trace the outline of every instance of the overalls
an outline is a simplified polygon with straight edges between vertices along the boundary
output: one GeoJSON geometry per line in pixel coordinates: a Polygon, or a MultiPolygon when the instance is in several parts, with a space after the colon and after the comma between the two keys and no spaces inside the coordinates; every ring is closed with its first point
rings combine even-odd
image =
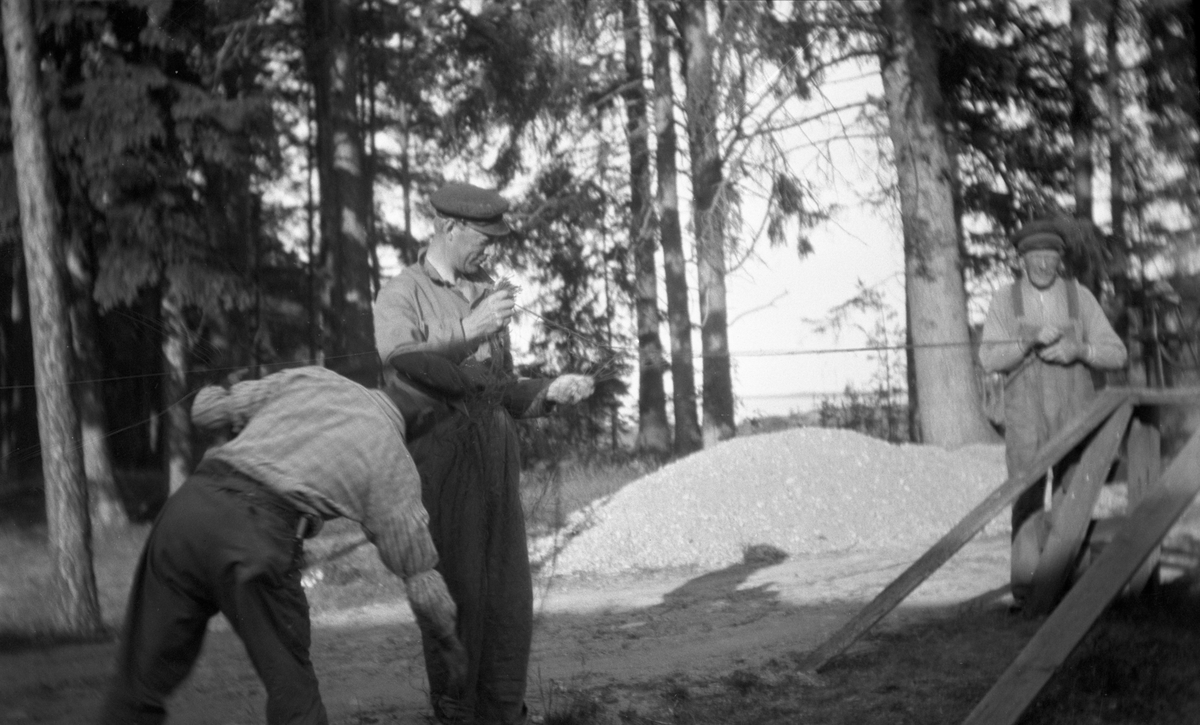
{"type": "MultiPolygon", "coordinates": [[[[1095,389],[1090,369],[1080,360],[1066,366],[1045,362],[1033,351],[1005,381],[1005,439],[1008,476],[1015,476],[1030,465],[1041,447],[1095,397],[1095,389]]],[[[1012,534],[1015,538],[1020,527],[1030,516],[1043,508],[1045,475],[1019,495],[1012,508],[1012,534]]],[[[1077,281],[1065,279],[1069,316],[1063,338],[1086,344],[1086,332],[1080,322],[1077,281]]],[[[1022,329],[1026,327],[1024,305],[1021,284],[1012,286],[1013,313],[1022,329]]],[[[1059,486],[1076,461],[1070,456],[1054,466],[1054,487],[1059,486]]]]}

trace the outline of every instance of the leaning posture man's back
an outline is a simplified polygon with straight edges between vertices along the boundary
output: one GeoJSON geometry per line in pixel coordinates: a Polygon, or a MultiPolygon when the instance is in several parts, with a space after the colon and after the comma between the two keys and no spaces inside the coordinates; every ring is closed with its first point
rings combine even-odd
{"type": "Polygon", "coordinates": [[[465,654],[454,633],[456,608],[436,567],[438,557],[428,530],[416,468],[403,446],[403,423],[391,398],[322,368],[294,369],[224,388],[210,387],[199,392],[193,406],[193,420],[200,429],[229,430],[235,437],[209,451],[191,477],[168,499],[149,536],[134,578],[117,669],[101,718],[105,724],[160,723],[166,718],[165,700],[189,672],[199,653],[209,618],[222,611],[242,641],[267,691],[267,723],[321,725],[328,722],[309,655],[310,627],[307,602],[299,581],[303,538],[313,535],[324,520],[343,516],[360,523],[388,568],[404,580],[411,607],[424,626],[435,634],[448,667],[457,678],[465,674],[465,654]]]}

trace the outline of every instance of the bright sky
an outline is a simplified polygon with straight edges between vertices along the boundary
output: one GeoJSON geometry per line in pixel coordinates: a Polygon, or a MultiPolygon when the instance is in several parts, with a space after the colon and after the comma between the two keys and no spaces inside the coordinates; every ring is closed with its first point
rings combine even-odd
{"type": "MultiPolygon", "coordinates": [[[[857,210],[843,228],[831,224],[814,231],[810,238],[815,251],[802,261],[792,248],[764,251],[761,262],[735,274],[728,281],[730,316],[730,348],[734,358],[734,392],[739,400],[738,419],[759,415],[781,415],[814,407],[822,395],[841,393],[849,384],[861,390],[871,387],[871,378],[879,367],[869,351],[831,352],[866,346],[866,336],[851,323],[838,334],[817,332],[813,323],[826,318],[830,310],[855,296],[859,283],[881,290],[894,312],[903,317],[903,256],[898,230],[873,215],[857,210]]],[[[862,324],[869,327],[875,321],[862,318],[862,324]]]]}
{"type": "MultiPolygon", "coordinates": [[[[788,138],[792,164],[825,207],[836,209],[829,221],[807,232],[814,252],[801,260],[794,246],[770,249],[763,242],[754,259],[727,279],[730,337],[738,421],[761,415],[783,415],[816,407],[822,397],[841,394],[848,385],[866,391],[879,367],[873,354],[863,350],[836,352],[867,346],[867,338],[857,325],[872,326],[875,320],[855,317],[838,334],[817,332],[815,324],[827,318],[831,310],[856,296],[860,285],[879,289],[891,310],[904,319],[903,252],[897,209],[868,206],[862,197],[878,193],[880,168],[877,158],[877,143],[872,138],[814,147],[811,141],[864,131],[852,125],[857,112],[851,109],[823,124],[809,126],[788,138]]],[[[879,77],[872,69],[846,68],[841,78],[834,76],[821,86],[823,95],[790,110],[798,117],[882,95],[879,77]]],[[[751,205],[745,211],[749,228],[761,226],[751,205]]]]}
{"type": "MultiPolygon", "coordinates": [[[[865,206],[860,197],[879,188],[879,167],[874,139],[812,147],[811,140],[835,137],[854,121],[855,111],[849,111],[823,126],[811,125],[788,140],[792,163],[823,204],[838,207],[831,220],[807,232],[814,253],[801,260],[792,241],[788,246],[771,249],[763,239],[752,258],[726,278],[730,348],[733,358],[734,391],[739,421],[753,416],[786,414],[815,408],[823,397],[841,394],[849,384],[865,391],[879,366],[868,351],[831,352],[866,346],[866,336],[851,323],[838,334],[816,332],[813,325],[856,294],[859,283],[880,289],[893,312],[903,317],[903,255],[897,210],[865,206]]],[[[797,115],[810,115],[831,105],[839,107],[882,92],[878,75],[870,70],[848,69],[842,82],[830,81],[821,86],[825,96],[790,109],[797,115]]],[[[762,205],[748,202],[744,211],[746,229],[762,227],[762,205]]],[[[679,178],[681,201],[686,202],[691,190],[685,173],[679,178]]],[[[527,335],[520,328],[514,330],[514,347],[521,350],[527,335]]],[[[381,259],[388,276],[399,270],[390,256],[381,259]]],[[[636,411],[637,389],[634,378],[627,410],[636,411]]],[[[693,286],[692,321],[697,325],[699,314],[693,286]]],[[[660,277],[660,308],[666,312],[665,289],[660,277]]],[[[701,361],[696,360],[697,390],[700,386],[701,361]]],[[[692,347],[700,351],[699,334],[695,336],[692,347]]],[[[669,345],[664,319],[662,340],[669,345]]],[[[684,210],[685,228],[689,217],[684,210]]]]}

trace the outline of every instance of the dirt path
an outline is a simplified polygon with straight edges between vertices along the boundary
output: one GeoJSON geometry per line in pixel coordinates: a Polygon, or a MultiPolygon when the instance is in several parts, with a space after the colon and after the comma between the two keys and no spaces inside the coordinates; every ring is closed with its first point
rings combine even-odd
{"type": "MultiPolygon", "coordinates": [[[[568,688],[602,687],[615,707],[643,684],[679,673],[695,678],[714,675],[814,648],[920,554],[920,550],[850,553],[792,560],[760,569],[743,566],[696,574],[659,574],[598,580],[553,580],[540,586],[529,698],[533,710],[544,711],[568,688]]],[[[314,623],[313,656],[332,723],[424,723],[427,710],[417,631],[405,602],[390,606],[376,605],[319,617],[314,623]]],[[[0,723],[90,723],[113,663],[113,643],[55,646],[0,654],[0,723]]],[[[171,701],[172,723],[179,725],[231,725],[263,722],[263,693],[240,645],[221,620],[216,619],[197,669],[171,701]]],[[[966,603],[996,600],[1008,575],[1007,536],[973,541],[880,625],[887,628],[912,618],[951,613],[966,603]]]]}

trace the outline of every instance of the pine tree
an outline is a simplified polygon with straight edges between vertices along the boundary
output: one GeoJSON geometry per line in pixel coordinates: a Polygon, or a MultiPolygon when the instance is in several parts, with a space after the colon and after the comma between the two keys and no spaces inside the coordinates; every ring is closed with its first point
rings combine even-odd
{"type": "Polygon", "coordinates": [[[72,633],[89,635],[101,631],[102,623],[92,560],[87,490],[77,414],[69,391],[71,354],[65,292],[62,284],[63,256],[58,203],[53,189],[52,168],[38,68],[38,58],[30,0],[4,0],[2,7],[4,43],[13,128],[13,151],[17,171],[22,237],[29,273],[29,284],[38,390],[38,415],[50,540],[57,592],[55,611],[61,628],[72,633]]]}

